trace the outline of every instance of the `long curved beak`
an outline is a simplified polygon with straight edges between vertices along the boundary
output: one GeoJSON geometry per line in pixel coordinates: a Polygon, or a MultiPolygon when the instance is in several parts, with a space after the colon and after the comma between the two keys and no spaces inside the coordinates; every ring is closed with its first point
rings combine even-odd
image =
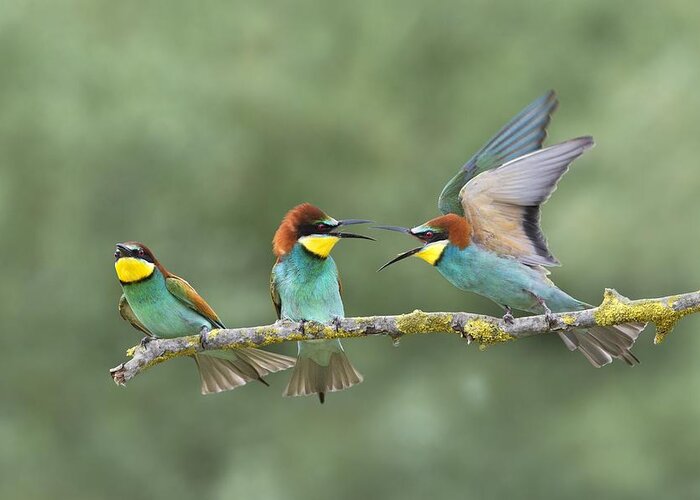
{"type": "Polygon", "coordinates": [[[411,250],[401,253],[378,269],[377,273],[390,265],[413,255],[422,250],[425,246],[421,246],[411,250]]]}
{"type": "Polygon", "coordinates": [[[338,226],[346,225],[352,225],[359,224],[372,223],[373,221],[361,219],[347,219],[338,221],[338,226]]]}
{"type": "Polygon", "coordinates": [[[340,238],[347,238],[364,239],[373,241],[377,241],[374,238],[366,236],[353,233],[341,232],[337,232],[339,233],[332,232],[331,235],[336,236],[340,238]]]}
{"type": "MultiPolygon", "coordinates": [[[[374,238],[362,235],[352,233],[342,232],[334,232],[334,231],[329,233],[340,238],[347,238],[364,239],[373,241],[377,241],[374,238]]],[[[359,219],[346,219],[338,221],[338,224],[337,228],[343,226],[359,224],[371,223],[373,222],[369,220],[359,219]]]]}
{"type": "Polygon", "coordinates": [[[375,229],[379,229],[393,231],[411,235],[413,236],[410,229],[405,227],[397,226],[374,226],[371,228],[375,229]]]}
{"type": "Polygon", "coordinates": [[[124,254],[127,255],[131,253],[131,250],[127,247],[121,243],[117,243],[116,246],[117,249],[124,254]]]}

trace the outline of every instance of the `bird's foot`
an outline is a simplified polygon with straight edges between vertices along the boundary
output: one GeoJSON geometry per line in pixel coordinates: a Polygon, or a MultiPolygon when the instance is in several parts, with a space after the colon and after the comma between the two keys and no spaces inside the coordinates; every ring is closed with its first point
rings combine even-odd
{"type": "Polygon", "coordinates": [[[306,335],[306,323],[309,321],[305,320],[302,320],[299,322],[300,326],[300,332],[302,335],[306,335]]]}
{"type": "Polygon", "coordinates": [[[207,334],[211,331],[208,328],[204,327],[200,330],[199,339],[200,339],[200,343],[203,349],[206,349],[208,344],[207,338],[207,334]]]}
{"type": "Polygon", "coordinates": [[[508,325],[512,325],[514,322],[514,317],[512,313],[512,309],[508,306],[504,306],[505,308],[505,313],[502,318],[504,322],[508,325]]]}
{"type": "Polygon", "coordinates": [[[142,348],[146,348],[149,343],[153,340],[153,338],[149,336],[145,336],[141,339],[140,343],[140,347],[142,348]]]}
{"type": "Polygon", "coordinates": [[[544,300],[540,297],[535,296],[537,300],[544,310],[544,315],[548,325],[550,328],[555,326],[558,323],[552,312],[549,308],[544,300]]]}
{"type": "Polygon", "coordinates": [[[337,317],[334,317],[331,322],[332,325],[336,333],[337,333],[340,331],[341,327],[341,318],[337,317]]]}

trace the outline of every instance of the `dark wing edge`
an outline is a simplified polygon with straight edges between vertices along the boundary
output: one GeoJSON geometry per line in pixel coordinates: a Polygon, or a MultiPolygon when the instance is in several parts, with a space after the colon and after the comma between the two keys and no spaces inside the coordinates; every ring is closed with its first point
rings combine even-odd
{"type": "Polygon", "coordinates": [[[186,280],[170,273],[166,280],[166,287],[170,293],[193,310],[204,316],[218,328],[226,328],[216,313],[211,307],[196,291],[186,280]]]}
{"type": "Polygon", "coordinates": [[[531,103],[513,118],[488,141],[458,172],[446,185],[439,196],[438,205],[439,209],[443,214],[454,213],[458,215],[464,215],[463,209],[459,199],[459,192],[466,183],[480,173],[497,167],[504,164],[513,159],[540,149],[547,135],[547,128],[551,120],[552,115],[559,105],[555,90],[549,90],[531,103]]]}
{"type": "Polygon", "coordinates": [[[275,275],[274,270],[271,272],[270,281],[270,293],[273,304],[275,308],[278,320],[281,319],[281,308],[282,310],[281,298],[277,290],[275,282],[275,275]]]}

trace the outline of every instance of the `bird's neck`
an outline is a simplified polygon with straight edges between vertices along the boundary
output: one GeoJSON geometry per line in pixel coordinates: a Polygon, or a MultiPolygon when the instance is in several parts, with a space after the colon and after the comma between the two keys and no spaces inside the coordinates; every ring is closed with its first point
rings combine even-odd
{"type": "Polygon", "coordinates": [[[121,283],[124,290],[130,290],[151,289],[164,288],[165,284],[165,278],[160,270],[157,266],[150,276],[144,279],[130,283],[121,283]]]}
{"type": "Polygon", "coordinates": [[[318,256],[307,250],[304,246],[297,242],[289,253],[284,256],[285,262],[289,269],[298,273],[302,273],[306,275],[315,275],[330,272],[334,272],[335,268],[335,264],[331,256],[323,258],[318,256]]]}

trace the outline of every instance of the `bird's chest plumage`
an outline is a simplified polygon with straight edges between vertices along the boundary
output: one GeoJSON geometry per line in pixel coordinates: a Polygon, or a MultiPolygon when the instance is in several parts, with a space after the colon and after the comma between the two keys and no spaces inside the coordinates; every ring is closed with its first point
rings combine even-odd
{"type": "Polygon", "coordinates": [[[275,284],[281,300],[281,317],[295,321],[308,320],[323,322],[330,322],[333,318],[345,316],[339,288],[337,268],[332,258],[320,259],[308,254],[305,250],[296,247],[273,268],[275,284]]]}
{"type": "Polygon", "coordinates": [[[448,247],[437,266],[440,273],[457,288],[482,295],[502,305],[531,312],[540,312],[541,308],[535,297],[550,298],[552,294],[559,291],[544,275],[512,258],[498,256],[498,255],[473,244],[463,249],[452,246],[448,247]]]}
{"type": "Polygon", "coordinates": [[[203,326],[212,329],[213,325],[208,320],[185,305],[176,298],[166,289],[164,277],[158,273],[146,280],[137,283],[123,285],[124,294],[135,315],[144,326],[156,337],[174,337],[199,334],[203,326]]]}

